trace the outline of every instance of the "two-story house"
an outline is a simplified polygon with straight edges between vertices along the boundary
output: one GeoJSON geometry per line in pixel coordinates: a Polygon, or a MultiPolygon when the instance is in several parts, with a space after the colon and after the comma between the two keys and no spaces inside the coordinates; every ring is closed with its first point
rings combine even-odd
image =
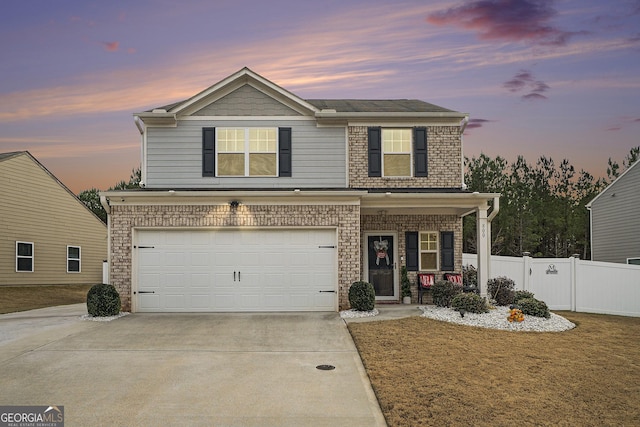
{"type": "Polygon", "coordinates": [[[406,265],[416,289],[416,272],[432,272],[440,279],[445,272],[462,272],[462,216],[478,212],[479,282],[487,282],[490,220],[497,211],[498,194],[469,193],[463,183],[462,136],[468,115],[416,100],[303,99],[246,68],[186,100],[134,115],[142,143],[142,181],[140,190],[105,192],[101,198],[109,214],[110,281],[118,288],[126,311],[333,311],[348,308],[348,289],[353,282],[363,280],[373,283],[378,301],[399,302],[399,267],[406,265]],[[493,211],[489,214],[489,201],[493,201],[493,211]]]}

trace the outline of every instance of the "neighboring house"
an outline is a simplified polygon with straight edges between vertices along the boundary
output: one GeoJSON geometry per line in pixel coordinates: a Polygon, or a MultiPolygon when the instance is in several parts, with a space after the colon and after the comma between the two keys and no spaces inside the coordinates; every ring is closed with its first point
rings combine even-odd
{"type": "Polygon", "coordinates": [[[466,192],[463,182],[462,135],[469,116],[417,100],[304,100],[245,68],[187,100],[134,115],[142,143],[142,181],[140,190],[102,192],[101,200],[110,217],[110,282],[118,288],[126,311],[333,311],[348,308],[348,289],[353,282],[363,280],[373,283],[378,301],[399,302],[399,267],[407,265],[413,285],[413,301],[417,301],[416,273],[431,272],[440,280],[445,272],[462,272],[462,216],[478,212],[478,259],[480,284],[488,279],[488,254],[491,218],[497,213],[498,195],[466,192]],[[493,201],[494,210],[488,215],[488,201],[493,201]]]}
{"type": "Polygon", "coordinates": [[[640,213],[640,161],[633,164],[605,189],[586,205],[590,212],[591,236],[591,259],[597,261],[623,263],[640,265],[640,224],[638,220],[640,213]]]}
{"type": "Polygon", "coordinates": [[[105,224],[96,216],[65,186],[27,151],[0,154],[0,285],[46,285],[69,284],[93,284],[102,282],[102,265],[107,256],[107,229],[105,224]]]}

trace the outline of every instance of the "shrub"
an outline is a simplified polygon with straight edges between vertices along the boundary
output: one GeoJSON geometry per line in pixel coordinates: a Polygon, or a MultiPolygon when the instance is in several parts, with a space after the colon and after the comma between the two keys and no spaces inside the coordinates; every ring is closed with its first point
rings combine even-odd
{"type": "Polygon", "coordinates": [[[458,294],[462,292],[462,286],[449,281],[439,280],[441,281],[436,281],[432,287],[432,291],[433,301],[436,306],[443,307],[450,307],[452,299],[458,294]]]}
{"type": "Polygon", "coordinates": [[[534,298],[534,294],[528,291],[520,290],[516,290],[518,291],[515,291],[514,299],[514,303],[517,304],[519,300],[527,298],[534,298]]]}
{"type": "Polygon", "coordinates": [[[533,316],[538,317],[550,318],[550,312],[545,302],[532,298],[525,298],[518,301],[518,305],[524,314],[533,316]]]}
{"type": "Polygon", "coordinates": [[[454,296],[451,302],[451,307],[459,311],[464,310],[471,313],[485,313],[489,311],[485,299],[474,293],[461,293],[454,296]]]}
{"type": "Polygon", "coordinates": [[[490,297],[495,300],[497,305],[506,306],[513,304],[515,296],[514,288],[515,284],[512,280],[506,277],[499,277],[488,280],[487,284],[490,297]]]}
{"type": "Polygon", "coordinates": [[[406,267],[407,266],[403,266],[401,270],[401,293],[402,297],[410,297],[412,296],[410,279],[409,281],[407,270],[406,267]]]}
{"type": "Polygon", "coordinates": [[[121,302],[119,294],[113,285],[105,284],[98,284],[91,287],[87,295],[87,309],[89,314],[94,317],[100,317],[113,316],[119,314],[121,309],[121,302]]]}
{"type": "Polygon", "coordinates": [[[372,284],[367,282],[359,281],[353,283],[349,289],[349,302],[353,310],[360,311],[370,311],[374,309],[375,303],[375,291],[372,284]]]}
{"type": "Polygon", "coordinates": [[[466,287],[477,287],[477,272],[476,268],[472,265],[462,266],[463,284],[466,287]]]}

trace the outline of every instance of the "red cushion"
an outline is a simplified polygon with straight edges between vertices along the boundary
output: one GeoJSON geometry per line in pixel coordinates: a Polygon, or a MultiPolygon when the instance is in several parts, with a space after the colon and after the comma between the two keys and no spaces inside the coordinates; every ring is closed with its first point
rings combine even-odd
{"type": "Polygon", "coordinates": [[[419,282],[420,286],[425,289],[429,289],[434,284],[435,280],[435,274],[418,274],[419,282]]]}
{"type": "Polygon", "coordinates": [[[463,283],[462,276],[459,274],[445,274],[445,277],[448,281],[462,285],[463,283]]]}

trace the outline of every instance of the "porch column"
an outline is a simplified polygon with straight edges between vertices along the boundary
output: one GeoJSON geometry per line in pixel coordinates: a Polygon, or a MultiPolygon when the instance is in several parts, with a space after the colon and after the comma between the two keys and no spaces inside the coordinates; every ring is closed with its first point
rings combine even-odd
{"type": "Polygon", "coordinates": [[[487,217],[488,207],[484,207],[478,208],[477,215],[477,265],[478,263],[477,276],[478,284],[480,291],[480,296],[487,297],[488,295],[487,283],[489,279],[490,257],[490,226],[487,217]]]}

